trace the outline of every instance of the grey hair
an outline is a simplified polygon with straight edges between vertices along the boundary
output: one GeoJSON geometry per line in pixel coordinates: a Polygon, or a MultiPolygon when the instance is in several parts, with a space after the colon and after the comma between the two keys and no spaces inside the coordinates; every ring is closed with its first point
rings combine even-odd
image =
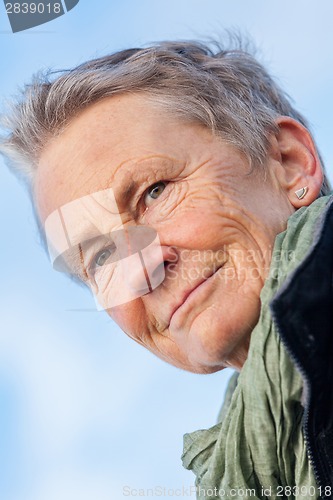
{"type": "MultiPolygon", "coordinates": [[[[73,69],[55,73],[49,71],[35,75],[32,82],[24,88],[8,114],[2,119],[7,132],[0,140],[0,151],[7,157],[10,167],[32,187],[39,157],[43,148],[49,139],[61,133],[72,118],[88,106],[104,98],[124,93],[144,93],[150,101],[183,120],[197,122],[209,128],[246,155],[252,166],[264,165],[268,150],[270,133],[277,133],[276,117],[283,115],[290,116],[309,128],[305,119],[292,105],[290,99],[249,51],[244,49],[239,41],[234,48],[224,49],[219,43],[209,44],[182,41],[178,42],[161,42],[147,48],[138,48],[122,51],[86,62],[73,69]]],[[[327,194],[331,190],[326,176],[320,195],[327,194]]]]}

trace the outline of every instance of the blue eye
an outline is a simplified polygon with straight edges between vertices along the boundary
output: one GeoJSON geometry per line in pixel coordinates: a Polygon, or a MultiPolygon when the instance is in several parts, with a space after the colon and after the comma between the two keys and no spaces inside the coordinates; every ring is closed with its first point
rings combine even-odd
{"type": "Polygon", "coordinates": [[[114,244],[113,246],[106,248],[105,247],[102,251],[98,252],[94,258],[94,262],[96,266],[101,267],[105,265],[109,259],[114,253],[116,248],[114,244]]]}
{"type": "Polygon", "coordinates": [[[162,181],[159,182],[151,186],[147,191],[145,197],[145,203],[148,207],[149,206],[149,202],[151,202],[159,197],[163,192],[166,187],[167,183],[162,181]]]}

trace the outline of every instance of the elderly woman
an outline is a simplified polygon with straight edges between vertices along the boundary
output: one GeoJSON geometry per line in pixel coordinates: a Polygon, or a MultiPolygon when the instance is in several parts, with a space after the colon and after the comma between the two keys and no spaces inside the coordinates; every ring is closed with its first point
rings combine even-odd
{"type": "Polygon", "coordinates": [[[331,383],[333,343],[332,290],[333,248],[333,219],[330,189],[320,157],[305,121],[261,65],[250,54],[240,49],[212,50],[200,43],[162,43],[148,48],[128,50],[88,62],[57,76],[38,77],[28,86],[7,119],[8,134],[2,140],[1,149],[15,169],[27,179],[39,223],[55,267],[71,274],[92,289],[97,301],[130,337],[172,365],[197,373],[211,373],[229,366],[238,370],[232,379],[217,426],[185,435],[183,463],[196,474],[197,498],[279,498],[316,498],[333,496],[333,401],[331,383]]]}

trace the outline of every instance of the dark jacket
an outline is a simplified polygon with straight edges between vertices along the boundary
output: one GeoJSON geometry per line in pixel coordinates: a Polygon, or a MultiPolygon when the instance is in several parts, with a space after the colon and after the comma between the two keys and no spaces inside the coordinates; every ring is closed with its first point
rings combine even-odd
{"type": "Polygon", "coordinates": [[[318,222],[317,233],[309,253],[281,289],[271,304],[272,315],[281,337],[289,353],[302,375],[305,383],[305,410],[303,420],[304,434],[311,462],[317,482],[323,492],[328,494],[322,498],[333,498],[333,198],[328,204],[323,216],[318,222]]]}

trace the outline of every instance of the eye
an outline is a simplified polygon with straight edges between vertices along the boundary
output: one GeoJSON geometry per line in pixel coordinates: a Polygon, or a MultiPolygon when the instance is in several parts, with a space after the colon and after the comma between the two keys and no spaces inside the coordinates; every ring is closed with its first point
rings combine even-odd
{"type": "Polygon", "coordinates": [[[163,181],[160,181],[150,186],[146,192],[144,200],[146,206],[148,206],[161,195],[166,187],[167,183],[163,181]]]}
{"type": "Polygon", "coordinates": [[[116,248],[114,244],[113,246],[105,248],[96,254],[94,258],[94,263],[97,267],[101,267],[105,265],[109,259],[114,253],[116,248]]]}

